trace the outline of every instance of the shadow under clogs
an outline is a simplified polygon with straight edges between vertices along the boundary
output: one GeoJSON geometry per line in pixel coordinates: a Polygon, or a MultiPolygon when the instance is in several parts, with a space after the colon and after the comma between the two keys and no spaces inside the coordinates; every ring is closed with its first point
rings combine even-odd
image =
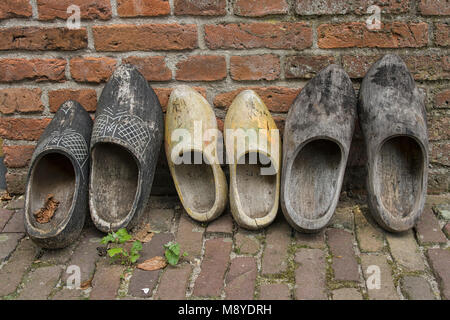
{"type": "Polygon", "coordinates": [[[428,144],[426,114],[424,103],[412,76],[401,58],[395,55],[386,55],[372,66],[363,80],[360,92],[359,107],[359,119],[367,150],[368,161],[367,166],[368,175],[367,180],[368,203],[371,213],[377,222],[385,229],[392,232],[399,232],[407,230],[413,227],[421,215],[424,205],[427,187],[428,153],[428,144]]]}
{"type": "Polygon", "coordinates": [[[284,215],[288,221],[295,229],[305,232],[316,232],[325,227],[333,215],[338,202],[344,175],[356,119],[356,97],[351,81],[343,69],[336,65],[330,65],[310,80],[297,97],[289,111],[286,122],[283,141],[283,161],[281,187],[281,204],[284,215]]]}
{"type": "Polygon", "coordinates": [[[259,96],[253,90],[245,90],[236,97],[229,108],[224,122],[225,138],[225,143],[230,170],[230,205],[232,214],[236,222],[242,227],[254,230],[268,226],[275,219],[279,205],[280,168],[281,154],[281,143],[278,129],[269,111],[259,96]]]}
{"type": "Polygon", "coordinates": [[[218,129],[216,117],[213,110],[205,98],[193,89],[187,86],[178,86],[172,91],[167,108],[165,124],[165,145],[166,155],[171,174],[179,197],[185,210],[193,219],[203,222],[210,221],[221,215],[226,206],[227,200],[227,184],[225,176],[220,165],[218,150],[218,143],[222,144],[222,135],[218,129]]]}
{"type": "Polygon", "coordinates": [[[137,224],[146,206],[150,193],[163,136],[163,116],[160,104],[156,95],[142,75],[136,68],[130,65],[123,65],[117,68],[105,86],[99,99],[92,135],[91,148],[91,174],[89,188],[89,200],[92,220],[97,228],[104,232],[115,231],[124,227],[131,228],[137,224]]]}
{"type": "Polygon", "coordinates": [[[89,147],[92,128],[92,121],[89,115],[81,105],[74,101],[66,101],[61,106],[41,136],[32,157],[27,181],[25,207],[25,230],[32,240],[42,247],[52,249],[63,248],[74,242],[80,235],[88,210],[89,147]]]}

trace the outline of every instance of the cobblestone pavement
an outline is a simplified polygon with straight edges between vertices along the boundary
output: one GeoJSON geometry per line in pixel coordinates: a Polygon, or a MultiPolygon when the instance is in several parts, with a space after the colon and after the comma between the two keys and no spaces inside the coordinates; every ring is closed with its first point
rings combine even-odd
{"type": "Polygon", "coordinates": [[[68,248],[52,251],[38,248],[24,233],[23,220],[23,198],[17,198],[2,204],[0,211],[0,297],[6,299],[227,299],[450,299],[450,195],[429,196],[423,216],[415,229],[399,235],[389,234],[378,228],[367,216],[367,207],[363,201],[343,197],[329,227],[318,234],[300,234],[290,228],[280,213],[275,223],[262,231],[251,232],[238,228],[228,212],[211,224],[200,224],[190,219],[183,211],[175,198],[154,197],[150,201],[145,219],[156,233],[150,242],[145,243],[140,261],[163,254],[163,244],[175,239],[189,255],[183,258],[178,266],[156,271],[147,271],[110,264],[108,258],[99,256],[100,239],[102,235],[89,222],[79,240],[68,248]],[[66,284],[73,271],[74,265],[79,267],[84,290],[67,288],[66,284]]]}

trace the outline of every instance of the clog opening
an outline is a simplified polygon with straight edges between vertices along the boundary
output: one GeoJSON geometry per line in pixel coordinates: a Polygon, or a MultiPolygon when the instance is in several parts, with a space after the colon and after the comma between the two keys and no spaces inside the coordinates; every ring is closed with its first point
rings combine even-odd
{"type": "Polygon", "coordinates": [[[93,148],[92,155],[91,178],[90,189],[91,203],[94,207],[96,215],[101,219],[110,223],[120,222],[128,216],[133,207],[137,191],[139,175],[139,170],[136,160],[128,150],[116,144],[108,143],[99,143],[93,148]]]}
{"type": "Polygon", "coordinates": [[[261,153],[249,152],[239,158],[236,165],[236,175],[237,193],[239,197],[240,204],[245,214],[251,218],[261,218],[269,214],[275,203],[276,193],[276,172],[271,172],[274,174],[262,174],[261,169],[269,169],[272,165],[271,159],[261,153]]]}
{"type": "Polygon", "coordinates": [[[35,227],[43,231],[51,231],[61,223],[69,215],[75,193],[76,180],[74,167],[70,159],[61,153],[48,153],[38,159],[32,170],[30,185],[28,192],[28,206],[27,211],[30,223],[35,227]],[[47,199],[52,195],[52,201],[60,203],[56,206],[52,205],[46,205],[50,202],[47,199]],[[34,215],[41,210],[41,215],[34,215]],[[37,217],[41,216],[42,221],[37,217]]]}
{"type": "Polygon", "coordinates": [[[397,217],[406,217],[414,210],[422,190],[422,181],[424,158],[421,147],[413,138],[406,136],[397,136],[385,141],[381,147],[377,162],[377,169],[375,182],[379,187],[381,200],[384,207],[393,215],[397,217]]]}
{"type": "Polygon", "coordinates": [[[198,213],[205,213],[211,210],[215,202],[215,180],[213,170],[211,165],[205,162],[203,158],[203,153],[198,151],[186,151],[180,155],[184,160],[182,164],[174,165],[175,174],[183,202],[185,206],[198,213]]]}
{"type": "Polygon", "coordinates": [[[318,139],[309,142],[298,152],[294,160],[288,177],[288,181],[286,193],[291,206],[294,210],[296,214],[304,218],[312,220],[318,219],[326,215],[336,196],[342,156],[340,148],[338,144],[332,141],[324,139],[318,139]]]}

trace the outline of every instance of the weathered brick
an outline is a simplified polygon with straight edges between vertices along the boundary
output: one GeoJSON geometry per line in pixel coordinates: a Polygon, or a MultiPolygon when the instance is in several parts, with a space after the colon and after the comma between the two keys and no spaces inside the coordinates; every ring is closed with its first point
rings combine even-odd
{"type": "Polygon", "coordinates": [[[450,15],[450,7],[448,3],[448,0],[421,0],[420,4],[419,5],[419,9],[423,16],[424,15],[431,15],[429,16],[436,15],[450,15]]]}
{"type": "Polygon", "coordinates": [[[352,55],[344,55],[342,58],[342,63],[345,70],[351,78],[363,78],[369,69],[381,56],[379,55],[374,55],[368,56],[356,54],[352,55]]]}
{"type": "Polygon", "coordinates": [[[6,209],[11,210],[17,210],[24,209],[25,204],[25,200],[24,196],[19,196],[21,197],[16,197],[9,201],[5,207],[6,209]]]}
{"type": "Polygon", "coordinates": [[[295,262],[299,264],[299,266],[295,272],[295,299],[300,300],[327,300],[326,283],[326,264],[323,250],[317,249],[306,249],[302,248],[295,254],[295,262]]]}
{"type": "Polygon", "coordinates": [[[230,74],[232,79],[240,81],[251,80],[275,80],[279,78],[280,74],[280,60],[278,56],[271,54],[266,54],[264,55],[234,56],[230,57],[230,74]]]}
{"type": "Polygon", "coordinates": [[[446,108],[450,107],[450,89],[445,90],[441,91],[435,95],[435,107],[440,108],[446,108]]]}
{"type": "Polygon", "coordinates": [[[52,81],[63,82],[65,79],[65,74],[66,60],[62,59],[12,59],[6,58],[4,59],[0,59],[0,82],[8,82],[26,80],[47,81],[52,81]]]}
{"type": "Polygon", "coordinates": [[[111,18],[112,14],[110,2],[111,1],[105,0],[37,0],[37,4],[39,20],[52,20],[57,18],[66,20],[74,13],[71,11],[67,12],[67,9],[72,5],[78,6],[80,10],[80,19],[92,20],[95,19],[107,20],[111,18]]]}
{"type": "Polygon", "coordinates": [[[227,300],[253,300],[254,294],[255,285],[257,273],[257,268],[255,258],[251,257],[236,257],[231,262],[230,268],[227,274],[225,282],[226,282],[226,286],[225,291],[227,300]]]}
{"type": "Polygon", "coordinates": [[[225,58],[224,56],[201,55],[202,56],[191,56],[184,60],[178,62],[176,66],[176,79],[183,81],[214,81],[221,80],[226,78],[227,70],[225,58]]]}
{"type": "Polygon", "coordinates": [[[162,16],[170,14],[170,5],[168,0],[117,0],[117,12],[119,16],[124,17],[134,17],[157,16],[162,16]]]}
{"type": "Polygon", "coordinates": [[[443,231],[446,235],[449,240],[450,238],[450,222],[448,223],[444,226],[443,231]]]}
{"type": "Polygon", "coordinates": [[[43,111],[43,104],[41,98],[42,90],[39,88],[28,89],[26,88],[9,88],[0,90],[0,112],[4,114],[12,114],[15,112],[23,113],[38,112],[43,111]]]}
{"type": "Polygon", "coordinates": [[[431,208],[427,207],[429,208],[425,208],[418,222],[415,227],[417,234],[417,239],[421,245],[435,243],[445,243],[448,241],[440,228],[439,222],[433,213],[431,208]]]}
{"type": "Polygon", "coordinates": [[[27,275],[27,279],[25,282],[25,284],[18,297],[19,300],[46,300],[52,291],[55,287],[57,283],[62,270],[62,266],[44,266],[46,267],[41,267],[34,270],[27,275]]]}
{"type": "Polygon", "coordinates": [[[433,55],[424,55],[416,56],[410,55],[406,56],[402,56],[408,68],[413,75],[414,79],[419,80],[431,80],[450,79],[450,56],[443,56],[437,55],[431,54],[433,55]]]}
{"type": "Polygon", "coordinates": [[[294,236],[296,245],[301,246],[305,246],[309,248],[320,249],[324,248],[325,246],[325,232],[326,231],[322,230],[320,232],[309,234],[295,231],[295,232],[294,236]]]}
{"type": "Polygon", "coordinates": [[[434,300],[435,296],[431,290],[430,284],[423,278],[419,276],[404,276],[401,282],[401,286],[403,290],[405,296],[410,300],[434,300]]]}
{"type": "Polygon", "coordinates": [[[16,146],[3,146],[4,158],[4,163],[7,167],[12,168],[19,168],[23,167],[28,166],[29,162],[31,159],[35,146],[31,145],[18,145],[16,146]]]}
{"type": "Polygon", "coordinates": [[[157,50],[180,50],[193,49],[198,47],[197,34],[197,26],[192,24],[181,25],[179,24],[157,24],[127,25],[122,24],[120,25],[96,26],[92,27],[96,51],[135,51],[140,50],[144,51],[157,50]]]}
{"type": "Polygon", "coordinates": [[[32,17],[32,8],[29,0],[4,0],[0,2],[0,19],[14,18],[25,17],[32,17]]]}
{"type": "Polygon", "coordinates": [[[450,112],[437,110],[429,114],[427,118],[428,122],[428,135],[430,141],[435,141],[446,140],[450,139],[450,112]]]}
{"type": "Polygon", "coordinates": [[[106,82],[112,74],[116,66],[117,61],[115,59],[107,57],[103,57],[99,58],[95,57],[81,57],[77,58],[72,58],[70,61],[70,69],[72,77],[75,81],[80,82],[91,82],[95,83],[106,82]]]}
{"type": "Polygon", "coordinates": [[[277,112],[287,112],[301,89],[274,86],[272,87],[247,87],[241,88],[231,91],[218,94],[214,99],[214,105],[219,108],[228,108],[231,104],[234,99],[238,94],[244,90],[249,89],[254,90],[261,98],[269,109],[270,111],[277,112]]]}
{"type": "Polygon", "coordinates": [[[429,262],[432,269],[439,283],[441,289],[441,293],[447,300],[450,299],[450,250],[446,249],[441,249],[429,249],[427,253],[429,262]]]}
{"type": "Polygon", "coordinates": [[[165,62],[165,58],[162,56],[138,57],[134,56],[130,56],[122,60],[122,63],[128,63],[136,66],[146,79],[148,81],[168,81],[172,79],[172,72],[167,66],[165,62]]]}
{"type": "Polygon", "coordinates": [[[25,191],[25,186],[27,177],[27,173],[25,172],[7,172],[5,177],[7,186],[7,191],[11,194],[23,194],[25,191]]]}
{"type": "Polygon", "coordinates": [[[435,31],[435,43],[439,46],[446,47],[450,46],[450,25],[448,24],[442,24],[440,23],[435,25],[436,30],[435,31]]]}
{"type": "Polygon", "coordinates": [[[350,204],[343,201],[343,202],[339,203],[331,219],[330,218],[329,226],[342,229],[343,228],[352,231],[354,230],[354,225],[353,208],[350,204]]]}
{"type": "Polygon", "coordinates": [[[242,49],[259,48],[282,49],[294,49],[301,50],[312,46],[312,29],[308,24],[300,22],[290,23],[270,23],[259,22],[255,23],[235,23],[215,25],[205,25],[205,38],[207,46],[211,49],[242,49]]]}
{"type": "Polygon", "coordinates": [[[11,217],[14,212],[14,211],[1,208],[0,209],[0,232],[2,231],[4,227],[11,217]]]}
{"type": "Polygon", "coordinates": [[[24,118],[0,118],[0,136],[3,138],[15,140],[38,140],[40,136],[51,119],[46,118],[42,119],[24,118]]]}
{"type": "Polygon", "coordinates": [[[0,287],[0,297],[5,296],[14,292],[20,283],[24,274],[34,260],[39,250],[39,248],[29,239],[25,239],[20,242],[17,248],[13,253],[6,264],[0,270],[0,283],[3,283],[0,287]]]}
{"type": "Polygon", "coordinates": [[[363,298],[360,292],[355,288],[342,288],[340,289],[335,290],[331,293],[333,294],[333,300],[362,300],[363,298]]]}
{"type": "Polygon", "coordinates": [[[226,0],[215,0],[211,1],[197,0],[174,0],[174,11],[175,15],[183,15],[206,16],[218,16],[226,14],[226,0]]]}
{"type": "Polygon", "coordinates": [[[124,270],[124,266],[113,264],[111,264],[105,260],[102,260],[97,263],[97,267],[92,281],[92,290],[90,294],[90,300],[111,300],[115,299],[120,285],[120,281],[124,270]]]}
{"type": "Polygon", "coordinates": [[[338,0],[319,1],[315,0],[296,0],[296,4],[295,8],[298,15],[340,15],[352,13],[363,15],[368,14],[367,10],[369,6],[374,4],[380,7],[382,13],[390,13],[394,14],[407,13],[410,8],[410,0],[386,0],[382,1],[370,0],[358,0],[354,1],[338,0]]]}
{"type": "Polygon", "coordinates": [[[187,259],[191,261],[200,256],[202,247],[202,241],[203,233],[204,229],[202,228],[193,221],[184,210],[181,215],[176,238],[180,246],[181,250],[188,253],[187,259]]]}
{"type": "MultiPolygon", "coordinates": [[[[17,246],[20,240],[24,237],[24,233],[0,233],[0,264],[4,262],[7,259],[17,246]]],[[[0,218],[0,224],[1,222],[1,216],[0,218]]],[[[0,231],[1,229],[1,224],[0,226],[0,231]]]]}
{"type": "Polygon", "coordinates": [[[151,209],[147,207],[147,212],[148,216],[147,220],[150,225],[152,231],[163,232],[170,232],[172,224],[172,220],[175,213],[173,209],[159,209],[153,208],[151,209]]]}
{"type": "Polygon", "coordinates": [[[289,245],[291,241],[290,236],[291,232],[291,228],[283,218],[279,217],[267,230],[266,239],[266,245],[264,249],[262,261],[262,274],[275,274],[280,273],[286,271],[287,267],[287,250],[289,245]]]}
{"type": "Polygon", "coordinates": [[[201,266],[201,271],[195,282],[193,295],[201,297],[216,297],[220,296],[223,285],[224,276],[228,266],[232,244],[231,240],[219,238],[217,239],[207,240],[205,244],[205,254],[201,266]]]}
{"type": "Polygon", "coordinates": [[[156,296],[156,299],[167,300],[184,300],[185,296],[186,290],[189,284],[189,279],[192,271],[192,267],[188,264],[184,264],[176,267],[167,267],[162,275],[156,296]]]}
{"type": "Polygon", "coordinates": [[[234,239],[235,237],[235,252],[238,254],[250,254],[254,255],[258,253],[260,248],[260,244],[258,240],[256,238],[252,237],[250,232],[248,231],[244,231],[243,229],[239,229],[239,231],[235,234],[234,239]]]}
{"type": "Polygon", "coordinates": [[[290,300],[291,298],[289,287],[285,284],[262,284],[260,290],[260,299],[263,300],[290,300]]]}
{"type": "Polygon", "coordinates": [[[348,48],[357,47],[362,48],[366,47],[371,48],[417,48],[426,46],[428,42],[428,24],[423,22],[417,23],[394,22],[384,24],[381,30],[373,31],[369,30],[364,22],[347,22],[349,23],[331,24],[322,24],[317,28],[318,38],[318,46],[325,49],[338,48],[348,48]]]}
{"type": "Polygon", "coordinates": [[[48,92],[49,103],[49,107],[51,112],[56,112],[63,103],[68,100],[73,100],[78,102],[89,112],[93,112],[96,110],[97,100],[97,95],[95,89],[59,89],[57,90],[53,90],[48,92]]]}
{"type": "Polygon", "coordinates": [[[15,211],[11,218],[8,222],[3,229],[3,232],[8,233],[25,233],[24,220],[24,210],[23,209],[15,211]]]}
{"type": "Polygon", "coordinates": [[[354,210],[354,214],[356,226],[356,234],[360,250],[363,252],[377,252],[382,250],[384,246],[383,233],[373,220],[368,221],[366,217],[369,213],[367,207],[363,208],[366,212],[364,216],[361,210],[354,210]]]}
{"type": "Polygon", "coordinates": [[[330,64],[334,64],[335,60],[333,56],[299,56],[290,56],[286,57],[285,62],[285,72],[286,78],[290,79],[295,78],[304,78],[308,79],[313,77],[321,70],[330,64]]]}
{"type": "Polygon", "coordinates": [[[395,261],[402,267],[410,271],[417,271],[424,270],[425,267],[419,252],[418,247],[413,234],[411,230],[400,234],[386,234],[386,238],[392,255],[395,261]]]}
{"type": "Polygon", "coordinates": [[[328,229],[326,233],[329,247],[333,257],[332,266],[334,273],[334,279],[345,281],[359,281],[360,277],[359,276],[358,265],[353,248],[353,238],[352,234],[346,231],[338,229],[328,229]]]}
{"type": "Polygon", "coordinates": [[[62,28],[52,27],[54,28],[31,27],[12,27],[0,29],[0,50],[61,50],[66,51],[77,50],[87,48],[87,32],[86,28],[74,29],[62,28]]]}
{"type": "Polygon", "coordinates": [[[227,211],[227,212],[224,213],[219,217],[213,221],[209,223],[206,230],[207,232],[216,233],[232,233],[233,229],[233,222],[232,218],[231,213],[227,211]]]}
{"type": "Polygon", "coordinates": [[[374,300],[400,300],[393,282],[392,273],[391,267],[389,265],[385,256],[383,255],[377,255],[361,254],[361,260],[363,273],[366,280],[366,285],[368,282],[371,286],[367,289],[369,299],[374,300]],[[380,283],[379,281],[380,287],[378,288],[372,286],[376,283],[371,281],[376,275],[373,270],[373,266],[378,267],[380,271],[380,283]]]}
{"type": "Polygon", "coordinates": [[[256,17],[260,17],[270,15],[286,14],[289,9],[289,5],[286,0],[237,0],[234,4],[234,13],[239,16],[256,17]]]}

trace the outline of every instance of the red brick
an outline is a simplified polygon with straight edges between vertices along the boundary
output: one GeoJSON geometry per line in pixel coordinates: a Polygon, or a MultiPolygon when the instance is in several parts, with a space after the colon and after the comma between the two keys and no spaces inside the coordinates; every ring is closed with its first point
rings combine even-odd
{"type": "Polygon", "coordinates": [[[32,8],[29,0],[2,0],[0,3],[0,19],[12,18],[21,17],[32,17],[32,8]]]}
{"type": "Polygon", "coordinates": [[[259,48],[282,49],[294,49],[301,50],[312,46],[312,29],[308,24],[299,22],[291,23],[270,23],[259,22],[255,23],[235,23],[216,25],[205,25],[205,38],[207,46],[211,49],[242,49],[259,48]]]}
{"type": "Polygon", "coordinates": [[[176,79],[183,81],[214,81],[221,80],[226,78],[227,70],[225,56],[200,55],[202,56],[191,56],[184,60],[177,63],[176,79]]]}
{"type": "Polygon", "coordinates": [[[181,25],[175,24],[155,24],[133,25],[119,25],[97,26],[92,27],[96,51],[136,51],[140,50],[144,51],[157,50],[180,50],[193,49],[198,47],[197,38],[197,26],[192,24],[181,25]]]}
{"type": "Polygon", "coordinates": [[[422,277],[418,276],[404,276],[401,282],[401,285],[405,296],[410,300],[434,300],[435,297],[427,280],[422,277]]]}
{"type": "Polygon", "coordinates": [[[446,166],[450,166],[450,143],[448,142],[433,142],[431,145],[432,149],[430,162],[446,166]]]}
{"type": "Polygon", "coordinates": [[[217,95],[214,100],[214,105],[219,108],[228,108],[231,104],[235,97],[242,91],[248,89],[254,90],[261,98],[269,109],[270,111],[277,112],[287,112],[292,104],[294,100],[299,93],[301,89],[290,88],[286,87],[279,87],[275,86],[273,87],[246,87],[223,93],[217,95]]]}
{"type": "Polygon", "coordinates": [[[218,238],[218,239],[207,240],[205,244],[205,254],[201,266],[201,271],[195,282],[193,296],[210,297],[216,297],[220,296],[223,285],[224,276],[228,266],[232,244],[231,240],[218,238]]]}
{"type": "Polygon", "coordinates": [[[448,24],[436,24],[435,37],[435,43],[439,46],[446,47],[450,46],[450,25],[448,24]]]}
{"type": "Polygon", "coordinates": [[[135,65],[148,81],[168,81],[172,79],[172,73],[170,69],[166,65],[164,56],[138,57],[134,56],[130,56],[122,60],[122,63],[127,63],[135,65]]]}
{"type": "Polygon", "coordinates": [[[16,146],[3,146],[4,157],[4,162],[7,167],[12,168],[19,168],[24,167],[28,165],[33,153],[35,146],[31,145],[20,145],[16,146]]]}
{"type": "Polygon", "coordinates": [[[439,222],[436,217],[433,213],[431,208],[425,208],[418,222],[415,227],[417,235],[418,242],[422,245],[427,244],[438,243],[442,243],[446,244],[447,240],[444,234],[440,228],[439,222]]]}
{"type": "Polygon", "coordinates": [[[308,0],[296,0],[296,4],[295,8],[298,15],[339,15],[353,13],[366,16],[368,7],[374,4],[379,6],[383,13],[391,13],[393,14],[408,13],[410,9],[410,0],[384,0],[380,1],[372,0],[358,0],[354,1],[342,0],[330,0],[326,1],[308,0]]]}
{"type": "Polygon", "coordinates": [[[407,66],[413,75],[414,79],[419,80],[431,80],[450,79],[450,56],[443,56],[432,54],[430,55],[410,56],[402,56],[407,66]]]}
{"type": "Polygon", "coordinates": [[[90,294],[90,300],[111,300],[115,299],[120,285],[121,277],[124,267],[120,265],[112,265],[107,262],[102,261],[97,264],[97,268],[94,277],[92,281],[92,290],[90,294]]]}
{"type": "Polygon", "coordinates": [[[227,300],[253,300],[254,296],[254,292],[257,273],[257,268],[255,258],[251,257],[237,257],[232,260],[229,271],[226,278],[226,286],[225,291],[227,300]]]}
{"type": "Polygon", "coordinates": [[[431,267],[440,285],[442,295],[448,300],[450,297],[450,274],[449,270],[450,262],[450,250],[442,249],[436,248],[438,249],[429,249],[427,253],[430,264],[431,267]]]}
{"type": "Polygon", "coordinates": [[[289,287],[285,284],[280,284],[274,283],[276,284],[265,284],[261,285],[260,292],[260,299],[263,300],[290,300],[291,298],[289,290],[289,287]]]}
{"type": "Polygon", "coordinates": [[[313,77],[321,70],[331,64],[335,63],[335,60],[333,56],[290,56],[286,57],[285,66],[285,74],[286,78],[290,79],[295,78],[304,78],[308,79],[313,77]]]}
{"type": "Polygon", "coordinates": [[[428,116],[427,121],[428,119],[428,130],[429,140],[432,141],[446,140],[450,139],[450,114],[443,112],[434,112],[428,116]]]}
{"type": "Polygon", "coordinates": [[[23,194],[25,191],[25,186],[27,178],[27,173],[25,172],[8,172],[5,176],[7,188],[7,191],[11,194],[23,194]]]}
{"type": "Polygon", "coordinates": [[[93,112],[96,110],[97,100],[97,95],[95,89],[61,89],[48,92],[50,112],[56,112],[63,103],[68,100],[73,100],[78,102],[89,112],[93,112]]]}
{"type": "Polygon", "coordinates": [[[36,112],[43,111],[43,105],[41,100],[41,96],[42,90],[38,88],[29,89],[25,88],[9,88],[0,90],[0,112],[4,114],[12,114],[15,112],[23,113],[36,112]]]}
{"type": "Polygon", "coordinates": [[[175,268],[171,267],[166,268],[165,272],[162,274],[156,297],[156,299],[169,300],[182,300],[186,299],[185,293],[187,288],[189,284],[189,278],[192,271],[192,267],[188,264],[184,264],[175,268]]]}
{"type": "Polygon", "coordinates": [[[331,253],[333,257],[332,267],[334,271],[334,279],[342,281],[359,281],[359,276],[358,265],[353,248],[353,238],[350,233],[339,229],[328,229],[326,233],[331,253]]]}
{"type": "Polygon", "coordinates": [[[210,223],[208,224],[206,232],[217,233],[230,233],[230,235],[233,231],[233,220],[230,212],[226,212],[221,215],[221,216],[210,223]]]}
{"type": "Polygon", "coordinates": [[[47,81],[54,81],[61,82],[65,81],[65,76],[66,60],[62,59],[12,59],[6,58],[4,59],[0,59],[0,82],[8,82],[26,80],[47,81]]]}
{"type": "MultiPolygon", "coordinates": [[[[11,217],[14,212],[14,211],[2,208],[0,208],[0,232],[2,231],[4,227],[7,223],[11,217]]],[[[0,257],[0,263],[3,262],[3,258],[5,257],[0,257]]]]}
{"type": "Polygon", "coordinates": [[[188,253],[187,259],[194,262],[194,259],[199,257],[201,253],[202,247],[203,230],[197,226],[197,224],[189,217],[187,213],[183,210],[181,214],[176,239],[180,246],[181,251],[188,253]]]}
{"type": "Polygon", "coordinates": [[[420,4],[419,5],[419,9],[423,16],[424,15],[450,15],[450,7],[448,1],[449,0],[421,0],[420,4]]]}
{"type": "Polygon", "coordinates": [[[449,240],[450,238],[450,222],[446,223],[446,224],[443,229],[443,231],[446,235],[449,240]]]}
{"type": "Polygon", "coordinates": [[[239,16],[260,17],[270,15],[287,14],[289,7],[289,5],[286,0],[237,0],[234,5],[234,13],[239,16]]]}
{"type": "Polygon", "coordinates": [[[267,231],[266,240],[266,247],[265,245],[262,261],[262,274],[275,274],[280,273],[286,271],[287,267],[287,250],[290,243],[290,235],[291,231],[289,226],[284,219],[279,218],[271,226],[267,231]]]}
{"type": "Polygon", "coordinates": [[[95,83],[106,82],[112,74],[116,66],[117,61],[115,59],[106,57],[96,58],[98,57],[81,57],[79,58],[74,58],[70,60],[70,69],[72,77],[75,81],[80,82],[91,82],[95,83]]]}
{"type": "Polygon", "coordinates": [[[442,108],[448,108],[450,105],[450,89],[449,89],[439,92],[435,97],[435,107],[442,108]]]}
{"type": "Polygon", "coordinates": [[[295,298],[299,300],[327,300],[326,285],[326,264],[323,251],[319,249],[310,249],[302,248],[296,254],[295,261],[299,266],[295,272],[295,281],[296,283],[295,298]]]}
{"type": "MultiPolygon", "coordinates": [[[[10,255],[14,250],[17,246],[20,240],[24,237],[24,233],[4,233],[0,234],[0,263],[3,263],[10,255]]],[[[2,215],[0,212],[0,232],[2,227],[1,224],[2,215]]]]}
{"type": "MultiPolygon", "coordinates": [[[[174,88],[153,88],[158,98],[164,113],[166,109],[170,95],[173,89],[174,88]]],[[[201,94],[206,98],[206,92],[205,88],[199,87],[192,87],[201,94]]]]}
{"type": "Polygon", "coordinates": [[[59,28],[55,27],[51,28],[31,27],[13,27],[9,28],[0,29],[0,50],[60,50],[64,51],[77,50],[87,48],[87,33],[86,28],[76,29],[72,30],[67,28],[59,28]]]}
{"type": "Polygon", "coordinates": [[[0,135],[2,138],[14,140],[27,140],[29,141],[38,140],[40,136],[50,121],[51,119],[46,118],[44,119],[18,118],[11,118],[0,118],[0,135]]]}
{"type": "Polygon", "coordinates": [[[230,72],[232,79],[240,81],[247,80],[275,80],[279,78],[280,72],[280,61],[278,56],[271,54],[266,54],[264,55],[234,56],[230,57],[230,72]]]}
{"type": "Polygon", "coordinates": [[[117,0],[117,11],[119,16],[124,17],[134,17],[157,16],[162,16],[170,14],[170,5],[168,0],[117,0]]]}
{"type": "Polygon", "coordinates": [[[174,11],[175,15],[183,15],[206,16],[218,16],[226,14],[226,0],[191,0],[174,0],[174,11]]]}
{"type": "Polygon", "coordinates": [[[371,56],[357,55],[358,54],[352,55],[344,55],[342,58],[342,63],[345,70],[351,78],[363,78],[374,62],[375,63],[382,55],[371,56]]]}
{"type": "Polygon", "coordinates": [[[318,34],[318,46],[325,49],[336,48],[346,48],[357,47],[362,48],[366,47],[371,48],[408,48],[423,47],[427,45],[428,41],[428,24],[423,22],[417,23],[411,23],[399,22],[387,23],[383,25],[381,30],[372,31],[368,29],[365,23],[361,22],[348,22],[350,23],[332,24],[323,24],[319,26],[317,30],[318,34]]]}
{"type": "Polygon", "coordinates": [[[90,20],[96,19],[107,20],[111,18],[112,14],[110,2],[109,0],[37,0],[39,20],[52,20],[57,18],[62,19],[66,19],[73,14],[70,10],[68,14],[67,12],[68,6],[75,5],[80,8],[80,18],[90,20]]]}

